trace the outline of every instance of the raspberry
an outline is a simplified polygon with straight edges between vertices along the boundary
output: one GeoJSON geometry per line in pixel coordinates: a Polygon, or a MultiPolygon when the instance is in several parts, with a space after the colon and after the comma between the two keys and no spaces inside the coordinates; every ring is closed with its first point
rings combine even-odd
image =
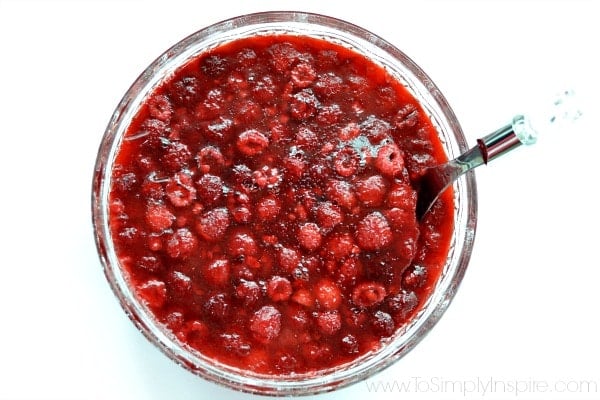
{"type": "Polygon", "coordinates": [[[264,76],[256,80],[254,86],[252,90],[253,98],[262,103],[266,103],[271,102],[276,98],[276,92],[277,90],[272,78],[269,76],[264,76]]]}
{"type": "Polygon", "coordinates": [[[403,290],[399,293],[389,297],[386,302],[391,313],[404,321],[408,317],[413,310],[415,310],[418,304],[418,299],[415,293],[412,291],[403,290]]]}
{"type": "Polygon", "coordinates": [[[166,185],[166,194],[171,203],[176,207],[184,207],[190,205],[196,197],[196,189],[194,188],[192,179],[190,175],[183,172],[178,172],[166,185]]]}
{"type": "Polygon", "coordinates": [[[202,238],[209,241],[215,241],[221,239],[224,235],[229,226],[230,222],[229,214],[227,208],[216,208],[202,214],[196,225],[196,229],[202,238]]]}
{"type": "Polygon", "coordinates": [[[244,305],[248,307],[256,304],[261,296],[261,290],[259,286],[255,281],[247,280],[242,280],[235,288],[235,296],[243,301],[244,305]]]}
{"type": "Polygon", "coordinates": [[[279,336],[281,329],[281,314],[279,310],[272,306],[264,306],[256,311],[251,318],[249,322],[249,328],[255,338],[259,341],[265,343],[269,342],[279,336]]]}
{"type": "Polygon", "coordinates": [[[412,265],[404,271],[402,279],[402,286],[407,290],[414,290],[424,286],[427,280],[427,270],[424,266],[418,265],[412,265]]]}
{"type": "Polygon", "coordinates": [[[201,61],[201,68],[202,72],[208,76],[215,78],[220,76],[227,70],[228,64],[228,60],[220,56],[216,55],[212,55],[205,58],[201,61]]]}
{"type": "Polygon", "coordinates": [[[354,304],[360,307],[370,307],[378,304],[382,302],[387,294],[385,288],[382,284],[374,282],[363,282],[355,287],[352,293],[352,300],[354,304]]]}
{"type": "Polygon", "coordinates": [[[341,284],[348,286],[352,286],[355,285],[358,278],[363,272],[363,268],[361,262],[353,258],[348,258],[341,263],[337,272],[337,281],[341,284]]]}
{"type": "Polygon", "coordinates": [[[242,357],[246,356],[250,353],[251,349],[251,344],[247,341],[242,338],[239,334],[235,333],[223,333],[218,336],[221,340],[224,349],[228,352],[242,357]]]}
{"type": "Polygon", "coordinates": [[[219,88],[215,88],[208,91],[204,100],[197,105],[196,110],[196,118],[203,121],[209,121],[217,118],[223,114],[225,104],[226,106],[223,91],[219,88]]]}
{"type": "Polygon", "coordinates": [[[410,211],[414,212],[416,208],[417,195],[416,192],[410,185],[402,183],[396,183],[390,190],[388,194],[386,202],[389,207],[397,207],[401,209],[410,211]]]}
{"type": "Polygon", "coordinates": [[[355,189],[358,199],[368,207],[376,207],[382,204],[385,197],[386,187],[386,183],[380,175],[376,175],[361,179],[355,184],[355,189]]]}
{"type": "Polygon", "coordinates": [[[244,257],[253,256],[257,255],[258,247],[254,239],[248,232],[242,231],[238,231],[230,237],[228,245],[228,254],[233,257],[243,256],[244,257]]]}
{"type": "Polygon", "coordinates": [[[230,263],[227,259],[221,258],[213,261],[203,267],[202,274],[207,283],[213,286],[218,286],[216,287],[225,286],[229,282],[231,269],[230,263]]]}
{"type": "Polygon", "coordinates": [[[341,320],[341,316],[337,310],[321,312],[317,313],[316,320],[317,326],[322,333],[326,335],[332,335],[339,331],[342,325],[341,320]]]}
{"type": "Polygon", "coordinates": [[[149,147],[153,147],[161,144],[161,140],[168,136],[167,128],[167,124],[163,121],[151,118],[144,121],[141,125],[139,131],[132,135],[125,138],[127,140],[133,140],[141,138],[145,138],[144,145],[149,147]]]}
{"type": "Polygon", "coordinates": [[[229,316],[230,312],[230,305],[228,299],[226,295],[222,293],[218,293],[208,298],[208,299],[204,304],[203,309],[206,316],[215,321],[224,321],[229,316]]]}
{"type": "Polygon", "coordinates": [[[239,206],[241,207],[237,207],[231,211],[232,217],[233,218],[235,222],[242,224],[248,223],[250,222],[252,218],[252,214],[249,208],[245,206],[239,206]]]}
{"type": "Polygon", "coordinates": [[[149,98],[148,103],[148,108],[150,116],[159,120],[169,123],[173,112],[173,107],[168,97],[164,95],[154,95],[149,98]]]}
{"type": "Polygon", "coordinates": [[[248,124],[259,119],[263,115],[263,111],[259,105],[254,101],[246,100],[241,102],[237,107],[236,114],[236,122],[242,122],[248,124]]]}
{"type": "Polygon", "coordinates": [[[292,117],[298,120],[304,120],[308,119],[316,114],[319,107],[320,107],[320,103],[318,99],[310,89],[304,89],[293,95],[290,104],[290,113],[292,117]]]}
{"type": "Polygon", "coordinates": [[[224,118],[223,116],[218,116],[218,118],[214,120],[209,123],[202,123],[201,126],[206,137],[216,142],[220,143],[224,142],[231,137],[234,130],[234,121],[228,118],[224,118]]]}
{"type": "Polygon", "coordinates": [[[357,338],[354,335],[350,334],[346,334],[341,340],[340,348],[347,354],[355,354],[359,352],[359,346],[357,338]]]}
{"type": "Polygon", "coordinates": [[[290,181],[295,181],[301,178],[307,168],[307,164],[303,157],[303,154],[300,152],[296,152],[295,154],[287,156],[283,159],[283,166],[286,173],[290,181]]]}
{"type": "Polygon", "coordinates": [[[276,197],[272,195],[268,195],[260,199],[256,207],[256,211],[258,218],[262,221],[272,221],[276,219],[281,209],[281,201],[276,197]]]}
{"type": "Polygon", "coordinates": [[[148,307],[155,308],[161,308],[165,304],[167,293],[165,284],[163,281],[157,280],[152,279],[140,285],[137,290],[137,294],[141,299],[148,307]]]}
{"type": "Polygon", "coordinates": [[[388,143],[379,148],[375,162],[375,168],[381,172],[384,176],[394,177],[400,175],[404,167],[404,162],[403,153],[395,143],[388,143]]]}
{"type": "Polygon", "coordinates": [[[198,349],[202,349],[206,340],[210,333],[208,326],[204,322],[197,320],[193,320],[185,323],[182,329],[181,335],[185,338],[187,342],[194,347],[198,349]]]}
{"type": "Polygon", "coordinates": [[[337,180],[330,180],[326,186],[326,194],[329,199],[340,206],[350,211],[356,204],[357,200],[355,195],[352,190],[351,186],[348,182],[337,180]]]}
{"type": "Polygon", "coordinates": [[[413,128],[417,125],[419,118],[419,112],[414,104],[408,103],[401,108],[396,115],[394,119],[394,123],[399,130],[403,130],[413,128]]]}
{"type": "Polygon", "coordinates": [[[296,250],[289,248],[285,247],[281,247],[278,253],[278,260],[282,271],[290,273],[299,265],[300,261],[300,256],[296,250]]]}
{"type": "Polygon", "coordinates": [[[201,92],[200,83],[196,77],[191,76],[187,76],[176,82],[170,87],[169,96],[173,101],[181,105],[191,104],[198,100],[198,98],[201,92]]]}
{"type": "Polygon", "coordinates": [[[253,182],[258,188],[262,189],[267,188],[271,189],[277,186],[281,183],[282,177],[278,169],[279,168],[270,167],[265,165],[259,169],[252,172],[252,178],[253,182]]]}
{"type": "Polygon", "coordinates": [[[380,212],[373,212],[362,219],[358,224],[356,234],[356,238],[359,245],[363,250],[370,251],[375,251],[386,247],[392,242],[392,232],[387,220],[380,212]]]}
{"type": "Polygon", "coordinates": [[[354,329],[358,329],[363,330],[369,319],[369,315],[365,309],[357,308],[351,308],[343,311],[344,321],[348,326],[354,329]]]}
{"type": "Polygon", "coordinates": [[[301,246],[306,249],[311,251],[315,250],[321,245],[322,237],[319,227],[314,223],[305,223],[300,225],[297,232],[298,240],[301,246]]]}
{"type": "Polygon", "coordinates": [[[178,142],[168,142],[165,152],[161,159],[162,163],[168,170],[172,172],[176,172],[186,168],[191,160],[191,154],[186,145],[182,143],[178,142]]]}
{"type": "Polygon", "coordinates": [[[291,300],[294,302],[305,307],[311,308],[314,304],[315,299],[314,298],[308,289],[299,289],[292,295],[291,300]]]}
{"type": "Polygon", "coordinates": [[[206,174],[199,179],[196,184],[198,188],[197,193],[198,196],[203,203],[207,205],[212,205],[218,202],[222,198],[223,192],[224,187],[223,182],[220,177],[210,174],[206,174]]]}
{"type": "Polygon", "coordinates": [[[292,288],[291,284],[289,280],[283,277],[278,276],[274,276],[268,281],[267,286],[267,294],[270,299],[275,302],[279,302],[288,300],[292,293],[292,288]]]}
{"type": "Polygon", "coordinates": [[[336,309],[340,306],[342,299],[342,295],[340,290],[338,286],[332,281],[326,278],[322,278],[324,279],[319,280],[314,287],[314,294],[315,298],[320,306],[325,309],[330,310],[336,309]]]}
{"type": "Polygon", "coordinates": [[[149,199],[156,202],[160,202],[164,198],[165,194],[165,190],[161,183],[153,181],[152,178],[147,178],[141,186],[141,193],[149,199]]]}
{"type": "Polygon", "coordinates": [[[198,164],[198,168],[202,173],[215,172],[225,165],[225,161],[224,157],[219,148],[212,146],[206,146],[201,149],[197,156],[198,164]]]}
{"type": "Polygon", "coordinates": [[[390,336],[394,333],[395,327],[394,321],[390,314],[380,310],[379,310],[374,313],[372,323],[373,329],[374,327],[375,332],[381,336],[390,336]]]}
{"type": "Polygon", "coordinates": [[[164,266],[161,260],[155,256],[144,256],[140,257],[136,265],[140,268],[147,271],[152,273],[156,273],[163,270],[164,266]]]}
{"type": "Polygon", "coordinates": [[[262,133],[255,129],[250,129],[240,133],[236,142],[236,146],[241,153],[247,156],[254,156],[259,154],[265,150],[269,146],[269,141],[267,137],[262,133]]]}
{"type": "Polygon", "coordinates": [[[165,316],[164,321],[165,325],[172,331],[179,331],[183,327],[185,322],[183,313],[179,311],[172,311],[165,316]]]}
{"type": "Polygon", "coordinates": [[[336,260],[342,259],[349,256],[354,253],[358,253],[359,251],[353,240],[352,236],[348,233],[342,233],[338,234],[335,234],[328,240],[326,248],[330,258],[336,260]]]}
{"type": "Polygon", "coordinates": [[[316,133],[309,128],[304,126],[300,126],[295,136],[296,143],[301,146],[309,148],[315,148],[318,144],[318,137],[316,133]]]}
{"type": "Polygon", "coordinates": [[[314,363],[323,363],[327,362],[332,359],[333,353],[330,345],[323,343],[310,342],[303,346],[302,349],[303,354],[306,359],[314,363]]]}
{"type": "Polygon", "coordinates": [[[359,125],[353,122],[352,122],[347,124],[347,125],[340,129],[338,136],[341,140],[348,141],[354,139],[360,135],[360,130],[359,125]]]}
{"type": "Polygon", "coordinates": [[[318,223],[321,228],[328,230],[332,229],[343,222],[343,218],[340,207],[330,202],[321,202],[317,207],[316,214],[316,218],[318,223]]]}
{"type": "Polygon", "coordinates": [[[145,219],[151,229],[155,232],[159,232],[170,228],[175,219],[175,217],[169,210],[166,205],[158,203],[149,203],[145,215],[145,219]]]}
{"type": "Polygon", "coordinates": [[[195,236],[186,228],[180,228],[173,233],[167,240],[166,245],[166,250],[168,255],[173,258],[186,258],[193,252],[197,245],[197,240],[195,236]]]}
{"type": "Polygon", "coordinates": [[[343,79],[337,75],[332,72],[329,72],[324,74],[319,75],[315,84],[314,85],[314,89],[317,94],[325,98],[331,97],[342,92],[344,89],[343,79]]]}
{"type": "Polygon", "coordinates": [[[273,67],[278,73],[282,73],[288,71],[294,63],[299,59],[300,53],[289,43],[276,43],[270,47],[267,51],[271,56],[270,62],[273,67]]]}
{"type": "Polygon", "coordinates": [[[340,176],[345,177],[349,177],[353,175],[357,172],[359,165],[359,156],[353,148],[349,147],[345,147],[337,152],[333,160],[333,165],[334,169],[340,176]]]}
{"type": "Polygon", "coordinates": [[[305,62],[301,62],[294,67],[291,72],[291,80],[294,85],[299,88],[305,88],[311,85],[311,83],[316,79],[316,73],[313,67],[309,64],[305,62]]]}
{"type": "Polygon", "coordinates": [[[338,104],[331,104],[329,105],[325,105],[320,108],[317,114],[316,118],[317,122],[323,125],[332,125],[338,123],[342,118],[344,114],[342,110],[338,104]]]}
{"type": "Polygon", "coordinates": [[[370,115],[367,119],[360,124],[360,128],[362,133],[367,136],[371,144],[379,144],[384,140],[390,138],[391,127],[386,121],[379,119],[372,115],[370,115]]]}
{"type": "Polygon", "coordinates": [[[181,272],[177,271],[172,271],[168,276],[167,281],[170,293],[174,297],[178,298],[182,298],[186,296],[190,292],[192,288],[192,281],[190,277],[181,272]]]}
{"type": "Polygon", "coordinates": [[[137,185],[138,181],[136,174],[132,172],[122,173],[118,173],[114,170],[113,182],[114,180],[114,187],[118,190],[122,192],[129,192],[134,190],[136,185],[137,185]]]}

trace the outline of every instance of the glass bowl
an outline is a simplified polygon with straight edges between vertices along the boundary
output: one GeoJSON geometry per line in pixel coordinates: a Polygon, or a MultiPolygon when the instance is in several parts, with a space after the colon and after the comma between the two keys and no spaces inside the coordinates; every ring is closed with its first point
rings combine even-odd
{"type": "Polygon", "coordinates": [[[472,251],[476,227],[477,201],[474,175],[470,172],[454,184],[454,230],[446,263],[430,297],[414,318],[385,345],[379,350],[361,357],[351,363],[322,371],[317,374],[294,374],[279,376],[257,374],[225,365],[182,346],[171,334],[163,329],[133,293],[115,251],[109,226],[108,202],[113,164],[125,131],[148,94],[177,68],[204,51],[237,39],[256,35],[273,34],[303,35],[328,40],[354,50],[386,68],[420,103],[438,132],[448,157],[453,158],[467,150],[467,145],[458,121],[444,97],[426,74],[400,50],[376,35],[348,22],[326,16],[301,12],[266,12],[236,17],[205,28],[184,39],[165,52],[148,67],[131,86],[117,107],[107,127],[99,149],[93,178],[92,209],[96,243],[107,280],[124,310],[135,325],[151,342],[176,363],[190,371],[211,381],[242,391],[266,395],[302,395],[330,391],[364,379],[389,366],[408,352],[432,329],[452,300],[464,274],[472,251]]]}

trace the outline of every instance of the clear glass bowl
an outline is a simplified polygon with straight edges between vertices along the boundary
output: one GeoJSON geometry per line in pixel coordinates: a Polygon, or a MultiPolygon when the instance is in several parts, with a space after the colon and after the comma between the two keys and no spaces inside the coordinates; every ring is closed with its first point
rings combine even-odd
{"type": "Polygon", "coordinates": [[[363,356],[351,363],[312,374],[300,374],[285,376],[260,375],[221,364],[184,347],[159,325],[147,310],[135,297],[116,255],[109,228],[108,203],[113,163],[125,131],[148,94],[177,68],[208,49],[241,38],[256,35],[283,34],[304,35],[327,40],[351,48],[383,66],[402,83],[421,104],[439,133],[449,158],[453,158],[467,150],[467,145],[458,121],[444,97],[426,74],[406,55],[391,44],[374,34],[348,22],[321,15],[298,12],[266,12],[236,17],[205,28],[184,39],[165,52],[145,70],[126,93],[116,109],[107,127],[98,153],[93,180],[92,203],[93,221],[97,246],[107,279],[126,313],[141,332],[168,357],[190,371],[207,379],[238,390],[266,395],[303,395],[333,390],[364,379],[389,366],[408,352],[432,329],[452,300],[465,272],[472,250],[476,227],[477,201],[474,175],[470,172],[454,184],[455,228],[447,260],[433,293],[415,318],[386,345],[375,353],[363,356]]]}

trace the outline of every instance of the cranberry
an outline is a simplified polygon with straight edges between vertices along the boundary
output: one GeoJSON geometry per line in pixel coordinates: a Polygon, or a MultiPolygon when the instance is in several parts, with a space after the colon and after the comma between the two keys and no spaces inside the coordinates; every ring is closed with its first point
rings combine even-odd
{"type": "Polygon", "coordinates": [[[239,134],[236,144],[239,151],[243,154],[247,156],[254,156],[261,153],[262,151],[266,149],[269,144],[268,138],[262,133],[255,129],[251,129],[243,132],[239,134]]]}
{"type": "Polygon", "coordinates": [[[382,302],[387,294],[385,288],[382,284],[375,282],[363,282],[355,287],[352,293],[352,300],[354,304],[360,307],[370,307],[378,304],[382,302]]]}
{"type": "Polygon", "coordinates": [[[196,229],[199,235],[204,239],[210,241],[215,241],[221,239],[224,235],[230,224],[230,219],[228,211],[226,208],[216,208],[202,214],[196,225],[196,229]]]}
{"type": "Polygon", "coordinates": [[[277,308],[268,305],[262,307],[254,313],[250,320],[249,329],[257,340],[265,343],[270,341],[279,336],[281,329],[281,313],[277,308]]]}
{"type": "Polygon", "coordinates": [[[374,251],[382,249],[388,246],[392,241],[392,232],[388,222],[384,216],[379,212],[374,212],[369,214],[358,223],[356,235],[357,242],[362,249],[369,251],[374,251]]]}

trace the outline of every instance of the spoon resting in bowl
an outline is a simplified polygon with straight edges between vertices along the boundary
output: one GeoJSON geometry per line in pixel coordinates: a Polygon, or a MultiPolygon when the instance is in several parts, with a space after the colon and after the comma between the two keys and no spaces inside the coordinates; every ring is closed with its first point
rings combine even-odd
{"type": "Polygon", "coordinates": [[[441,194],[457,179],[466,172],[491,161],[522,145],[531,145],[537,141],[538,133],[557,126],[564,122],[573,122],[583,114],[574,104],[573,98],[575,93],[571,90],[567,90],[560,93],[554,101],[550,109],[539,115],[517,115],[513,117],[511,122],[488,135],[477,140],[477,145],[447,163],[427,168],[418,181],[416,214],[418,221],[424,217],[441,194]]]}

